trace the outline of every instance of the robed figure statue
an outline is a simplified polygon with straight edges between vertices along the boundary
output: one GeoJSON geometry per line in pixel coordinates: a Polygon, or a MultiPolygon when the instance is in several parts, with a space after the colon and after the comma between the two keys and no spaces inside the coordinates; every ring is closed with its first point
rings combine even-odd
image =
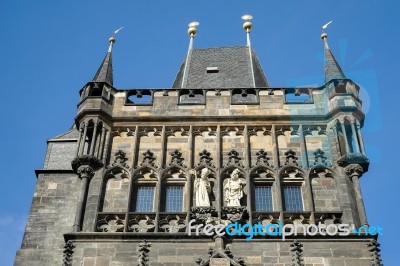
{"type": "Polygon", "coordinates": [[[209,180],[208,181],[209,170],[208,168],[204,168],[201,170],[201,174],[199,178],[196,173],[198,172],[194,171],[193,172],[195,176],[194,187],[195,192],[196,206],[199,207],[209,207],[210,205],[209,193],[211,192],[211,188],[209,180]]]}
{"type": "Polygon", "coordinates": [[[232,172],[229,179],[228,180],[224,187],[225,194],[225,198],[226,206],[231,207],[237,207],[241,206],[240,201],[240,200],[243,196],[244,190],[243,188],[245,184],[239,177],[240,170],[236,168],[232,172]]]}

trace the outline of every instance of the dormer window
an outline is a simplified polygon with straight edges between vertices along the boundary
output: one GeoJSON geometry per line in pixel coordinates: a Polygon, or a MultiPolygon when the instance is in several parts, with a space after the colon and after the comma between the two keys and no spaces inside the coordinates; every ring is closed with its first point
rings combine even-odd
{"type": "Polygon", "coordinates": [[[218,67],[207,67],[207,73],[219,73],[219,71],[218,67]]]}

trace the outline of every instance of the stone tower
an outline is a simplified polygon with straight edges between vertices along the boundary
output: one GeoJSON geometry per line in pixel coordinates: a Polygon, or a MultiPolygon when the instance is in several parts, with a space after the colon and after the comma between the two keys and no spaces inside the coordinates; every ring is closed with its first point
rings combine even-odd
{"type": "Polygon", "coordinates": [[[345,76],[328,46],[326,33],[322,35],[325,53],[325,84],[319,87],[283,88],[270,86],[250,42],[251,16],[244,16],[247,46],[193,49],[198,23],[189,24],[190,45],[188,52],[171,88],[119,90],[113,86],[112,49],[115,39],[110,37],[110,47],[94,78],[81,89],[75,125],[67,132],[48,140],[48,148],[43,169],[36,170],[37,184],[22,244],[16,256],[15,265],[182,265],[381,265],[377,237],[349,230],[368,227],[360,186],[359,179],[368,169],[369,162],[366,155],[361,132],[364,118],[359,97],[359,86],[345,76]],[[312,234],[316,225],[332,231],[312,234]],[[334,230],[345,224],[350,225],[346,236],[344,229],[334,230]],[[225,235],[221,235],[211,229],[221,228],[225,235]],[[246,228],[239,235],[240,227],[246,228]]]}

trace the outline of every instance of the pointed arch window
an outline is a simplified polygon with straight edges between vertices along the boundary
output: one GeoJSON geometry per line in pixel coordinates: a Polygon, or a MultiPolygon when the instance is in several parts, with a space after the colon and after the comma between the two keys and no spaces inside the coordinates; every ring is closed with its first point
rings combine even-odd
{"type": "Polygon", "coordinates": [[[283,190],[283,199],[284,207],[285,211],[294,212],[299,212],[303,211],[303,202],[302,197],[301,188],[299,185],[295,186],[291,185],[284,185],[283,190]]]}
{"type": "Polygon", "coordinates": [[[160,209],[162,212],[175,213],[184,212],[185,206],[185,198],[188,193],[186,184],[188,180],[185,173],[180,166],[173,166],[168,169],[163,178],[164,182],[163,183],[161,199],[160,205],[160,209]]]}
{"type": "Polygon", "coordinates": [[[183,186],[168,185],[165,189],[165,212],[182,212],[183,210],[183,186]]]}
{"type": "Polygon", "coordinates": [[[154,210],[154,197],[155,187],[153,186],[148,186],[142,185],[144,186],[138,186],[136,189],[136,194],[135,192],[136,197],[135,202],[135,212],[153,212],[154,210]]]}
{"type": "Polygon", "coordinates": [[[305,186],[304,173],[298,168],[294,166],[286,166],[281,173],[281,185],[283,210],[286,212],[304,212],[304,206],[303,197],[305,186]]]}
{"type": "Polygon", "coordinates": [[[254,188],[254,192],[255,201],[254,203],[256,212],[271,212],[273,211],[272,192],[272,187],[267,185],[255,185],[254,188]]]}
{"type": "Polygon", "coordinates": [[[264,150],[260,150],[257,154],[259,158],[257,162],[258,166],[253,169],[250,175],[252,182],[251,181],[252,199],[252,205],[253,211],[258,212],[273,212],[274,206],[273,186],[275,179],[273,169],[269,166],[266,153],[264,150]]]}

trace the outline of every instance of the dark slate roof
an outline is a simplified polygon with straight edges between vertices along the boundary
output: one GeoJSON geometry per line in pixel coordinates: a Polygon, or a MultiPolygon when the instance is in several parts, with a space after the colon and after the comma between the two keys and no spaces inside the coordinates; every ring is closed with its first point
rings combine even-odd
{"type": "Polygon", "coordinates": [[[111,85],[113,85],[113,78],[112,59],[112,53],[110,52],[108,52],[105,57],[102,63],[93,79],[94,82],[106,82],[111,85]]]}
{"type": "Polygon", "coordinates": [[[68,130],[68,131],[54,137],[50,139],[50,141],[59,140],[63,140],[78,139],[79,135],[79,132],[74,125],[68,130]]]}
{"type": "Polygon", "coordinates": [[[269,87],[268,83],[255,52],[251,48],[252,60],[250,60],[250,54],[249,47],[245,46],[239,46],[235,47],[208,48],[200,49],[193,49],[189,54],[182,64],[173,84],[173,88],[181,88],[187,57],[188,61],[185,77],[185,82],[183,87],[188,88],[200,89],[205,88],[229,88],[254,87],[254,80],[256,87],[269,87]],[[207,73],[207,67],[218,67],[218,73],[207,73]],[[253,72],[252,74],[251,61],[253,65],[253,72]]]}
{"type": "Polygon", "coordinates": [[[336,60],[334,56],[330,50],[326,41],[325,39],[325,83],[326,83],[333,79],[346,79],[346,77],[343,72],[340,66],[336,60]]]}

